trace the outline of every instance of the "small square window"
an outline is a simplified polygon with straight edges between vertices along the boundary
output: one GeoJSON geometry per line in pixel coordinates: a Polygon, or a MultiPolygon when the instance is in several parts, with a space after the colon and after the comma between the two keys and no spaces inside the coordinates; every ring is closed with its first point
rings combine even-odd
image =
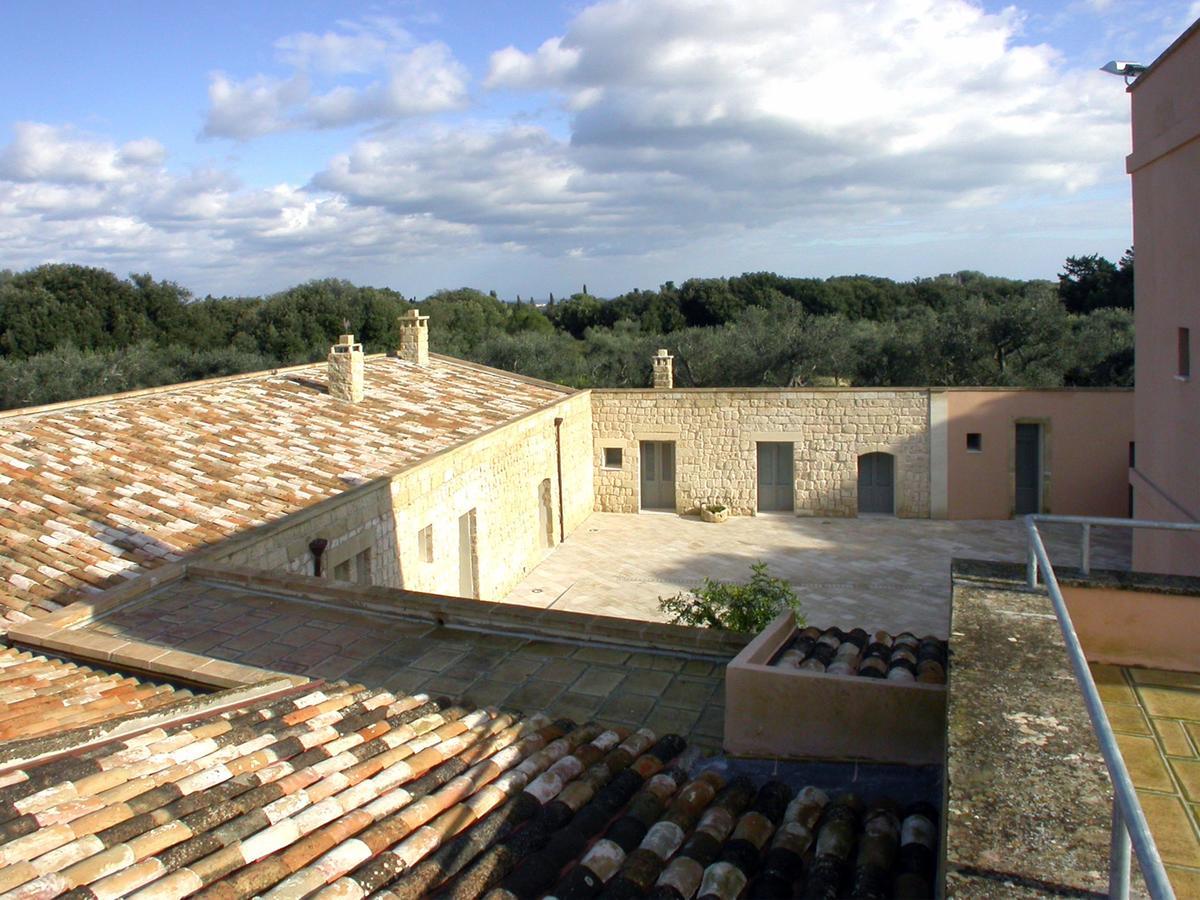
{"type": "Polygon", "coordinates": [[[970,452],[982,452],[982,437],[981,433],[967,433],[966,438],[966,449],[970,452]]]}
{"type": "Polygon", "coordinates": [[[429,524],[418,532],[419,556],[423,563],[432,563],[434,558],[433,539],[433,525],[429,524]]]}
{"type": "Polygon", "coordinates": [[[1190,378],[1190,328],[1179,327],[1177,337],[1177,377],[1183,379],[1190,378]]]}
{"type": "Polygon", "coordinates": [[[604,450],[604,468],[619,469],[623,467],[623,450],[619,447],[606,447],[604,450]]]}

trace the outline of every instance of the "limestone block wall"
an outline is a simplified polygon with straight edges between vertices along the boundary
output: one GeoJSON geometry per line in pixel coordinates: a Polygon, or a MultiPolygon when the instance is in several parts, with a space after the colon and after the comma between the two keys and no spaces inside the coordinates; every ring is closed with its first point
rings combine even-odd
{"type": "Polygon", "coordinates": [[[639,510],[639,441],[675,441],[676,508],[680,513],[708,503],[724,503],[736,514],[754,514],[757,509],[757,441],[791,441],[794,445],[795,511],[797,515],[856,516],[858,456],[872,452],[887,452],[895,457],[895,513],[903,517],[927,517],[930,513],[929,390],[776,389],[592,390],[595,510],[632,513],[639,510]],[[605,447],[622,449],[621,468],[605,467],[605,447]]]}
{"type": "Polygon", "coordinates": [[[402,587],[396,547],[395,528],[389,480],[379,480],[354,488],[325,502],[221,545],[207,557],[214,562],[308,575],[313,572],[313,558],[308,544],[316,537],[329,541],[321,561],[327,575],[335,566],[367,548],[371,549],[371,583],[393,587],[402,587]]]}
{"type": "Polygon", "coordinates": [[[465,559],[472,571],[476,594],[483,599],[500,600],[559,540],[559,495],[554,420],[561,417],[563,525],[568,536],[593,510],[590,407],[587,394],[581,393],[425,460],[393,476],[357,488],[228,543],[207,557],[211,561],[300,574],[312,574],[311,539],[321,536],[329,542],[323,559],[327,576],[340,563],[369,548],[372,584],[457,595],[462,585],[460,563],[465,559]],[[460,554],[460,518],[475,510],[469,531],[470,553],[460,554]],[[432,541],[424,547],[419,533],[429,526],[432,541]],[[546,506],[543,482],[548,481],[550,503],[546,506]]]}
{"type": "Polygon", "coordinates": [[[403,586],[415,590],[460,595],[462,563],[470,558],[460,547],[460,518],[475,509],[473,532],[478,597],[487,600],[500,600],[559,540],[559,498],[554,419],[561,417],[562,494],[565,531],[568,536],[592,511],[592,482],[590,408],[587,394],[579,394],[424,462],[392,480],[392,502],[403,586]],[[549,522],[544,517],[542,484],[549,480],[549,522]],[[422,543],[421,532],[431,526],[431,547],[422,543]]]}

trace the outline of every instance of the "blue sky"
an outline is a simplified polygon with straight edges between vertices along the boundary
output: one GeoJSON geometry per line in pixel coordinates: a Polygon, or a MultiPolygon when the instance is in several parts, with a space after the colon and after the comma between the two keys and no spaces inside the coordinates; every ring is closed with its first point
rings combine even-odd
{"type": "Polygon", "coordinates": [[[274,292],[306,278],[331,276],[396,288],[411,296],[466,285],[522,296],[570,293],[583,283],[607,296],[673,279],[767,269],[800,276],[859,272],[905,278],[968,268],[1021,277],[1053,277],[1067,255],[1099,252],[1115,259],[1129,245],[1128,99],[1119,80],[1095,71],[1111,57],[1149,62],[1200,14],[1196,0],[1090,0],[1016,5],[962,0],[882,0],[870,6],[819,0],[614,0],[598,3],[159,2],[6,4],[0,12],[8,52],[0,90],[0,268],[20,269],[48,261],[78,262],[176,280],[199,294],[274,292]]]}

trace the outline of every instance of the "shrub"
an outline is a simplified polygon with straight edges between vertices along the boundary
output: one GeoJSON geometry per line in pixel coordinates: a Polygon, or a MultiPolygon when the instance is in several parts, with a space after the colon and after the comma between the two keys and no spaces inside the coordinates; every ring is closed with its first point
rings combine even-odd
{"type": "Polygon", "coordinates": [[[752,576],[747,584],[721,583],[705,577],[703,585],[689,592],[684,592],[668,598],[659,598],[659,610],[672,615],[672,623],[715,628],[745,633],[759,633],[776,616],[785,609],[791,609],[795,613],[798,625],[804,626],[800,603],[788,581],[768,575],[766,562],[751,564],[752,576]]]}

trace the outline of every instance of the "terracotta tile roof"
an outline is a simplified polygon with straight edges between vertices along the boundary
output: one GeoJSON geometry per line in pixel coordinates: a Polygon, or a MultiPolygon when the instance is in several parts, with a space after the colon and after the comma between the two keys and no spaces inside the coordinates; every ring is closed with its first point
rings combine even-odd
{"type": "Polygon", "coordinates": [[[0,627],[61,606],[243,530],[274,520],[376,477],[395,472],[413,462],[565,396],[570,391],[440,357],[421,367],[394,358],[371,358],[365,366],[366,400],[356,405],[330,399],[325,390],[325,365],[172,389],[0,418],[0,627]]]}
{"type": "Polygon", "coordinates": [[[191,696],[191,692],[119,674],[0,646],[0,742],[49,734],[97,723],[132,713],[157,709],[191,696]]]}
{"type": "Polygon", "coordinates": [[[907,631],[894,636],[885,631],[878,631],[871,635],[859,627],[847,632],[835,627],[823,630],[807,626],[783,647],[771,664],[783,667],[795,667],[814,671],[908,682],[918,681],[931,684],[945,684],[948,661],[948,643],[930,634],[920,639],[907,631]]]}
{"type": "Polygon", "coordinates": [[[853,889],[857,896],[931,896],[936,813],[922,806],[903,811],[885,801],[866,808],[851,796],[828,801],[818,790],[794,791],[779,781],[757,785],[697,764],[682,738],[470,707],[343,684],[303,688],[289,698],[263,701],[11,772],[0,772],[0,889],[12,897],[171,898],[420,897],[435,889],[452,898],[538,896],[685,897],[790,896],[802,887],[812,897],[853,889]]]}

